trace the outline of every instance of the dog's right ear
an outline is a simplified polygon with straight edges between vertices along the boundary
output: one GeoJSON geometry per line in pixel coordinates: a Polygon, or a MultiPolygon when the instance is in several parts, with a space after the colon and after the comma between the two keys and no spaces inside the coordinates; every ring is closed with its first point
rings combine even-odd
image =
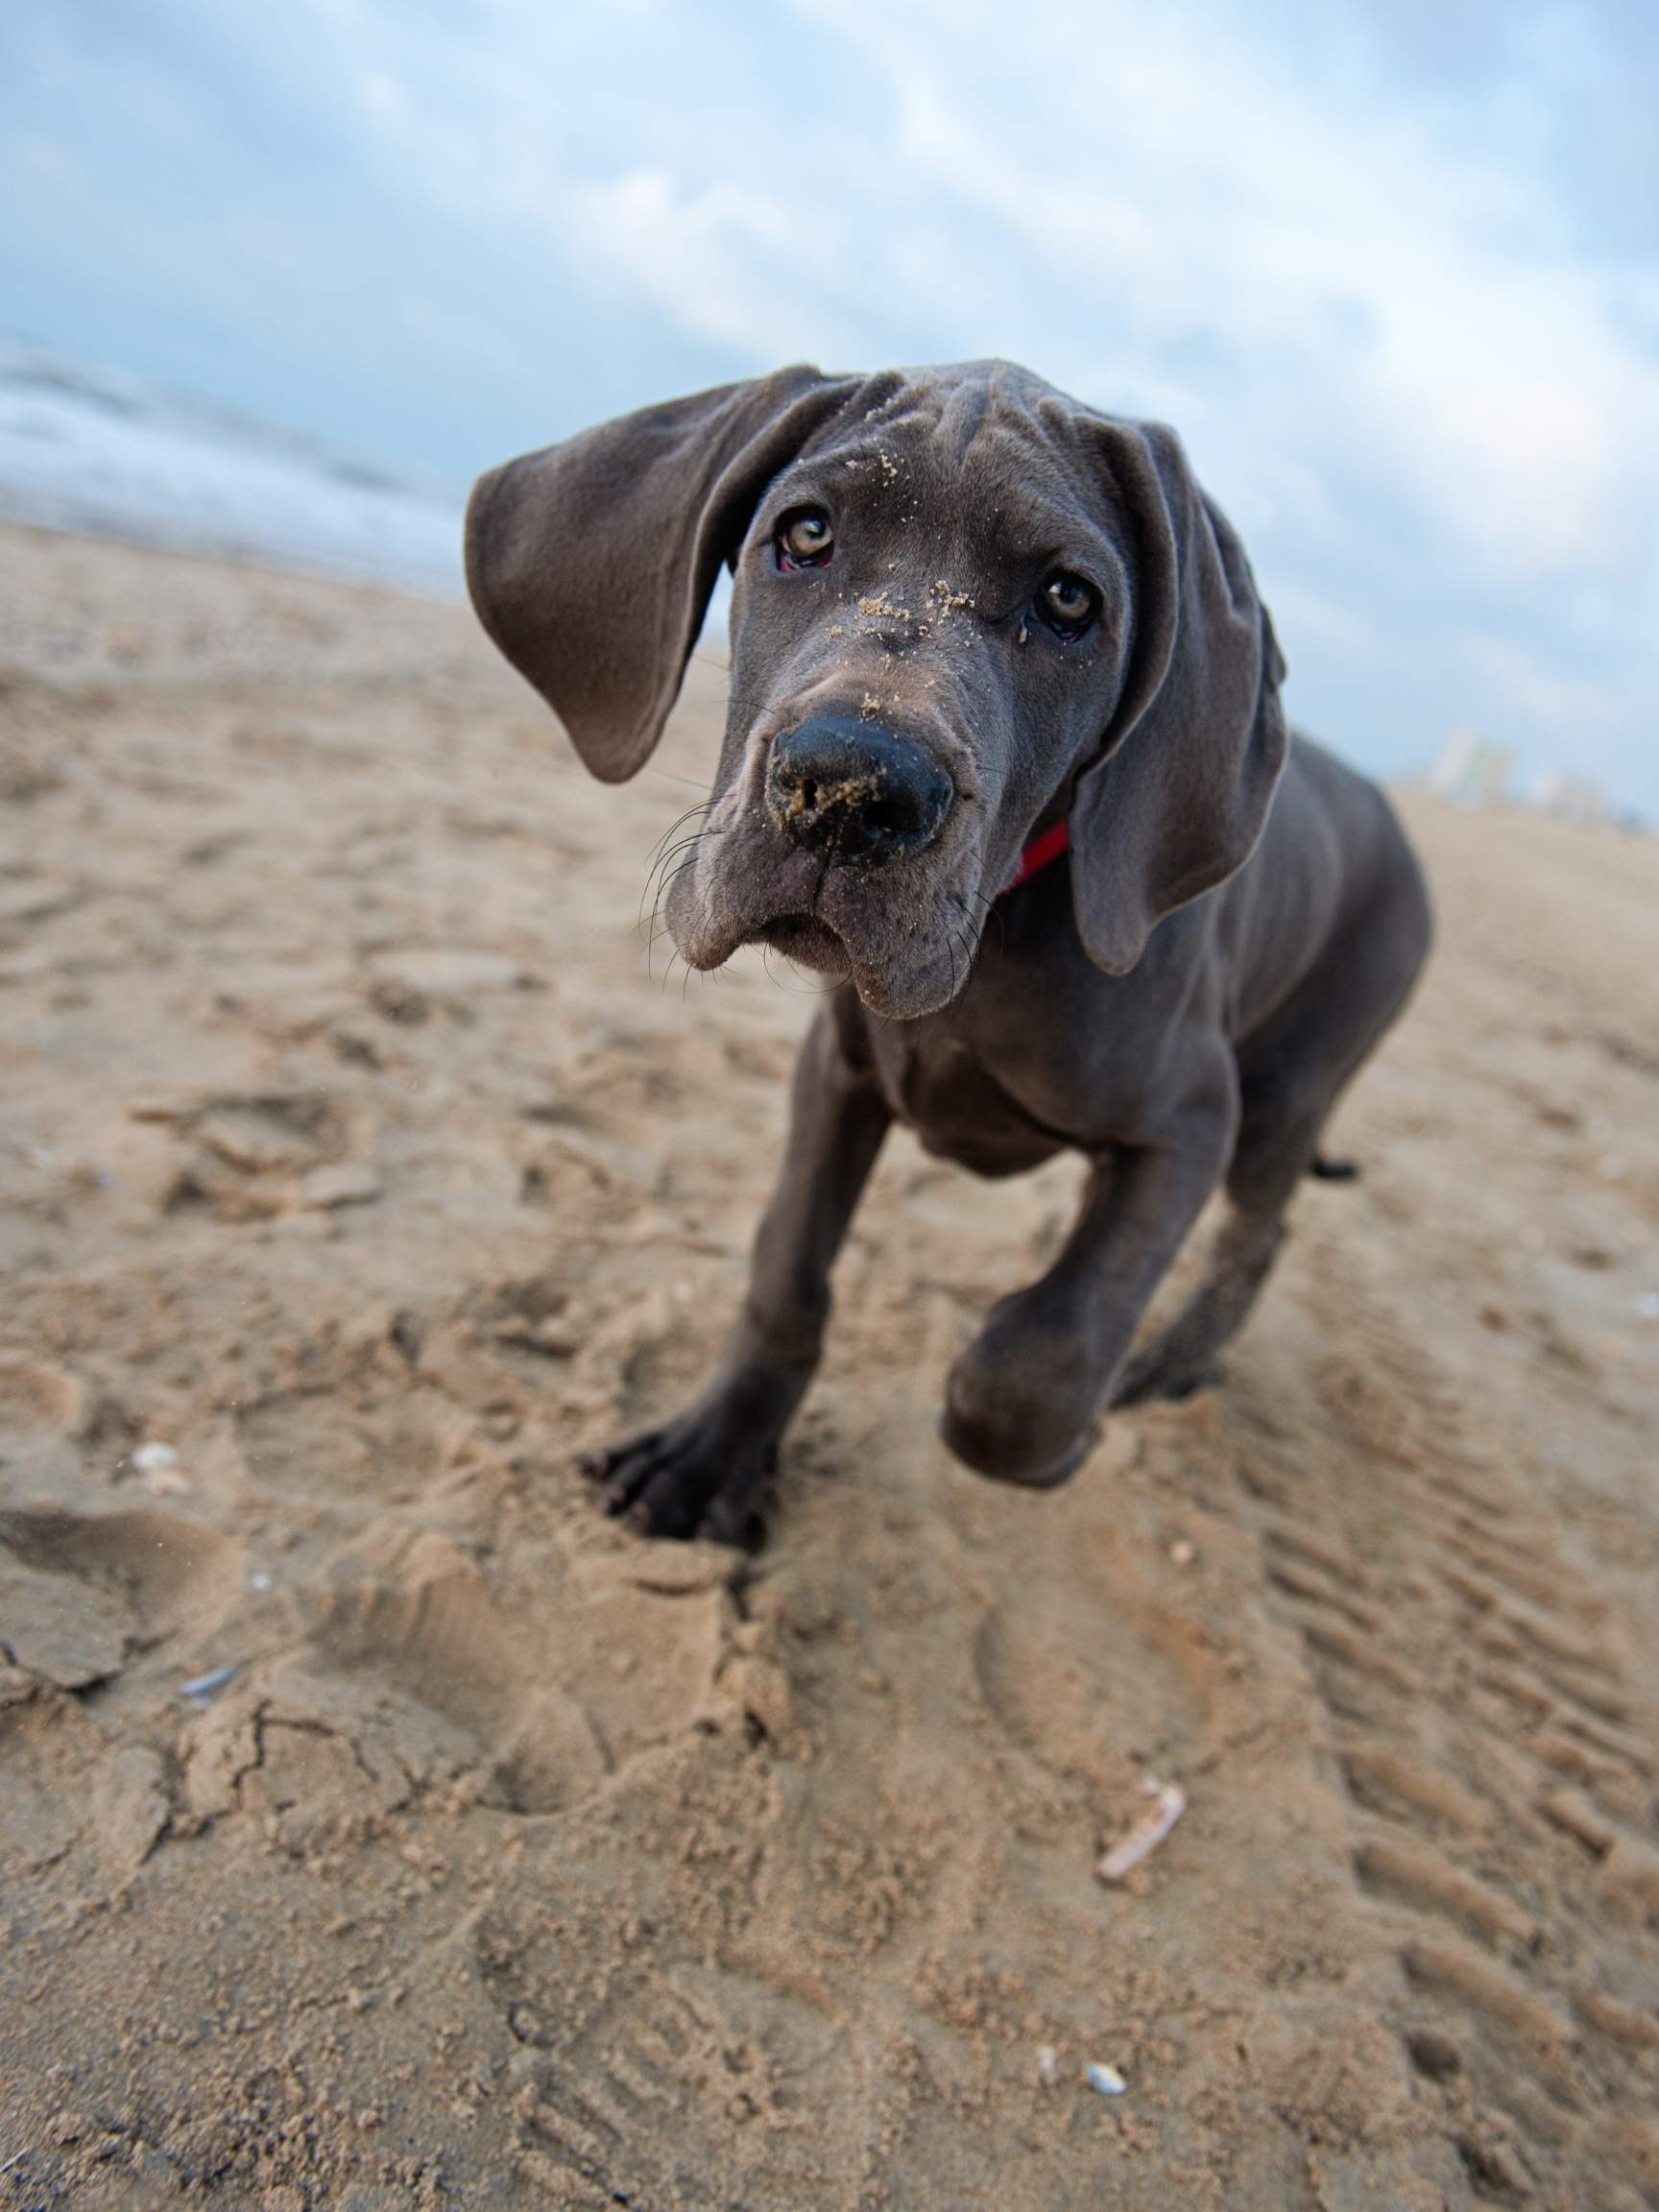
{"type": "Polygon", "coordinates": [[[828,378],[812,368],[799,366],[638,411],[502,466],[480,478],[470,496],[466,526],[466,574],[475,611],[496,646],[555,709],[589,770],[605,781],[623,781],[642,767],[661,735],[702,625],[719,566],[739,545],[766,486],[858,388],[858,378],[828,378]]]}

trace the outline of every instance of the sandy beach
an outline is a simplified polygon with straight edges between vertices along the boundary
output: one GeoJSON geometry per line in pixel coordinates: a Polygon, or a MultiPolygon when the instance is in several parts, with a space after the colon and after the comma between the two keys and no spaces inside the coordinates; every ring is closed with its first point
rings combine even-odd
{"type": "Polygon", "coordinates": [[[1074,1483],[1051,1497],[1005,1491],[964,1473],[933,1432],[942,1377],[987,1307],[1054,1249],[1078,1170],[986,1185],[891,1141],[840,1266],[829,1360],[791,1440],[774,1538],[759,1556],[637,1541],[596,1512],[574,1455],[675,1407],[721,1340],[781,1141],[786,1073],[816,986],[775,965],[691,978],[639,926],[654,845],[707,784],[723,709],[720,657],[702,653],[655,766],[621,791],[595,785],[458,606],[12,528],[0,548],[0,2207],[148,2208],[180,2200],[289,2212],[561,2206],[660,2212],[1430,2212],[1483,2204],[1642,2212],[1659,2194],[1659,840],[1399,794],[1434,882],[1441,940],[1425,988],[1332,1132],[1363,1179],[1305,1189],[1286,1253],[1217,1390],[1117,1419],[1074,1483]],[[1094,1862],[1143,1815],[1151,1777],[1185,1791],[1185,1818],[1120,1887],[1094,1862]]]}

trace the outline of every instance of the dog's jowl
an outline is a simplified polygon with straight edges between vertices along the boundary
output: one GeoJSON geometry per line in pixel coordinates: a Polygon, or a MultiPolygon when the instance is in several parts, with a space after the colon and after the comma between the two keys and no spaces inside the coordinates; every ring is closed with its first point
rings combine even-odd
{"type": "Polygon", "coordinates": [[[469,584],[490,636],[556,710],[589,768],[610,781],[634,775],[660,738],[722,563],[733,572],[730,711],[713,794],[666,902],[669,929],[690,966],[714,969],[744,943],[764,942],[839,981],[804,1043],[781,1176],[757,1234],[749,1290],[715,1375],[680,1416],[594,1458],[606,1503],[655,1533],[751,1538],[783,1434],[819,1360],[832,1262],[890,1122],[902,1119],[929,1150],[996,1177],[1074,1149],[1091,1167],[1077,1222],[1046,1274],[1000,1299],[947,1380],[943,1434],[979,1473],[1047,1487],[1078,1467],[1109,1405],[1188,1392],[1208,1378],[1273,1263],[1286,1208],[1339,1094],[1402,1007],[1426,956],[1431,924],[1421,874],[1382,792],[1285,725],[1283,657],[1240,545],[1166,427],[1107,417],[1001,362],[938,370],[832,378],[802,367],[647,409],[497,469],[476,487],[468,521],[469,584]],[[1207,1199],[1223,1185],[1230,1204],[1208,1277],[1161,1336],[1132,1353],[1141,1314],[1207,1199]]]}

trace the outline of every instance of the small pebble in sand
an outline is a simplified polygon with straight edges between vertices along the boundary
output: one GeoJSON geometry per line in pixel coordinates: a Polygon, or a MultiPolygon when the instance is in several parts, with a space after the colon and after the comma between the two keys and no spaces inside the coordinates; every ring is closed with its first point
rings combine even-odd
{"type": "Polygon", "coordinates": [[[536,1324],[530,1332],[530,1340],[535,1349],[550,1357],[562,1358],[572,1357],[582,1348],[583,1334],[580,1328],[567,1321],[551,1318],[536,1324]]]}
{"type": "Polygon", "coordinates": [[[1162,1785],[1155,1777],[1147,1776],[1144,1788],[1153,1801],[1146,1813],[1133,1824],[1123,1838],[1098,1861],[1095,1871],[1099,1879],[1109,1884],[1119,1883],[1166,1839],[1186,1809],[1186,1795],[1177,1785],[1162,1785]]]}
{"type": "Polygon", "coordinates": [[[301,1202],[308,1209],[326,1211],[372,1203],[380,1195],[380,1181],[374,1170],[361,1164],[341,1163],[316,1168],[304,1177],[301,1187],[301,1202]]]}
{"type": "Polygon", "coordinates": [[[1196,1556],[1196,1548],[1190,1539],[1178,1538],[1169,1546],[1169,1557],[1175,1565],[1184,1567],[1191,1564],[1196,1556]]]}
{"type": "Polygon", "coordinates": [[[1089,2086],[1100,2095],[1114,2097],[1125,2094],[1128,2085],[1117,2070],[1104,2062],[1093,2061],[1086,2065],[1084,2078],[1089,2086]]]}

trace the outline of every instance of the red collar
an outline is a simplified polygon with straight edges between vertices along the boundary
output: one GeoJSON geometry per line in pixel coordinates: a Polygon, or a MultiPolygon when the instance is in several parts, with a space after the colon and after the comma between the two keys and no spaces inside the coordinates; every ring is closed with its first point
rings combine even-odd
{"type": "Polygon", "coordinates": [[[1070,845],[1068,823],[1062,819],[1031,840],[1022,851],[1017,867],[998,896],[1004,896],[1018,888],[1068,850],[1070,845]]]}

